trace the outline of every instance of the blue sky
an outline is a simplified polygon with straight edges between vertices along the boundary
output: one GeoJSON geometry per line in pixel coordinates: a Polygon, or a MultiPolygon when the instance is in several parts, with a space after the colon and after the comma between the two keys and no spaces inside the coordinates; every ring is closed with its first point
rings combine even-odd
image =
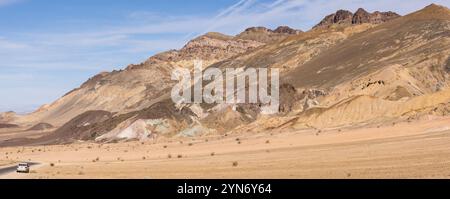
{"type": "Polygon", "coordinates": [[[385,11],[390,10],[403,14],[417,10],[433,2],[441,5],[450,6],[449,0],[412,0],[407,2],[400,0],[266,0],[101,0],[0,0],[0,112],[12,110],[18,112],[30,111],[40,105],[52,102],[68,91],[78,86],[90,77],[100,72],[124,68],[129,64],[142,62],[155,53],[167,50],[180,48],[190,39],[206,32],[213,31],[234,35],[251,26],[264,26],[273,28],[283,24],[306,31],[326,15],[340,9],[355,11],[358,7],[363,7],[370,11],[378,10],[385,11]]]}

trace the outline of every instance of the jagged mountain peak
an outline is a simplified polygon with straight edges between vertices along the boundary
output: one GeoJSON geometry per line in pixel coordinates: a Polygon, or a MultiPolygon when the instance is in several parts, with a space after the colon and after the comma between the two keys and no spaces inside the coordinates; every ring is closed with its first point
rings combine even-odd
{"type": "Polygon", "coordinates": [[[303,31],[300,30],[297,30],[292,28],[288,26],[279,26],[276,28],[272,30],[272,29],[261,26],[256,26],[258,27],[250,27],[244,30],[244,32],[264,32],[281,33],[292,34],[296,34],[303,31]]]}
{"type": "Polygon", "coordinates": [[[319,28],[327,28],[334,25],[342,25],[346,26],[356,24],[370,23],[371,24],[378,24],[400,17],[400,15],[396,13],[391,11],[385,12],[376,11],[371,13],[362,8],[360,8],[354,13],[347,10],[339,10],[335,13],[329,15],[324,18],[320,23],[313,27],[314,29],[319,28]]]}
{"type": "Polygon", "coordinates": [[[355,15],[357,13],[370,13],[363,8],[358,8],[356,12],[355,11],[355,15]]]}
{"type": "Polygon", "coordinates": [[[295,35],[301,33],[302,31],[291,28],[287,26],[280,26],[278,27],[274,30],[264,27],[258,26],[260,27],[251,27],[246,29],[235,37],[236,39],[251,40],[260,42],[265,43],[270,43],[284,38],[291,35],[295,35]]]}
{"type": "Polygon", "coordinates": [[[274,31],[273,29],[273,32],[278,33],[294,34],[298,34],[302,32],[301,30],[294,29],[288,26],[281,26],[277,27],[274,31]]]}
{"type": "Polygon", "coordinates": [[[258,27],[250,27],[244,30],[243,32],[271,32],[271,29],[261,26],[256,26],[258,27]]]}

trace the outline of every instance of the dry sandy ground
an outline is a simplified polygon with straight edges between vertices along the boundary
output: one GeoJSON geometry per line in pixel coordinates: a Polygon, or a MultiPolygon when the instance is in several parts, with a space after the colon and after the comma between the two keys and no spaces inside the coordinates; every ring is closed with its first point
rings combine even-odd
{"type": "Polygon", "coordinates": [[[354,129],[342,129],[324,130],[319,133],[313,130],[272,132],[256,134],[202,137],[194,139],[162,140],[143,142],[135,142],[108,144],[84,143],[56,146],[0,148],[0,163],[15,161],[30,161],[43,163],[39,166],[33,167],[31,174],[20,174],[12,173],[0,176],[0,178],[450,178],[450,118],[436,118],[438,119],[384,125],[354,129]]]}
{"type": "Polygon", "coordinates": [[[9,165],[15,163],[14,161],[10,160],[0,160],[0,167],[9,165]]]}

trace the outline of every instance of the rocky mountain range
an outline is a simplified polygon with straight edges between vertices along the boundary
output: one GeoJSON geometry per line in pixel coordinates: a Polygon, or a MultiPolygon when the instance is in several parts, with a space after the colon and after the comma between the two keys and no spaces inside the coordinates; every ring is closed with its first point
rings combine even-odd
{"type": "Polygon", "coordinates": [[[347,10],[339,10],[335,13],[331,14],[327,16],[318,24],[313,28],[327,28],[333,25],[342,25],[361,24],[366,23],[375,24],[379,24],[400,17],[400,15],[394,12],[388,11],[390,12],[384,12],[376,11],[372,13],[368,12],[362,8],[360,8],[354,13],[347,10]]]}
{"type": "Polygon", "coordinates": [[[78,115],[90,110],[104,110],[109,112],[124,113],[143,109],[154,103],[176,83],[170,80],[171,71],[176,67],[193,68],[194,60],[199,59],[203,61],[204,67],[259,47],[269,42],[272,42],[300,32],[286,27],[281,27],[275,31],[265,29],[261,31],[257,28],[250,28],[235,37],[212,32],[198,37],[192,40],[179,50],[172,50],[155,55],[151,57],[143,63],[130,65],[123,70],[108,72],[103,72],[91,78],[79,87],[71,91],[55,102],[49,105],[45,105],[35,112],[19,119],[17,122],[22,123],[45,121],[55,125],[61,125],[78,115]]]}
{"type": "Polygon", "coordinates": [[[79,140],[105,142],[138,139],[143,140],[157,137],[188,136],[250,132],[281,131],[288,129],[322,129],[400,120],[413,120],[431,115],[440,116],[450,114],[450,9],[434,4],[403,17],[393,12],[368,12],[361,8],[354,13],[342,9],[328,16],[306,33],[283,25],[273,30],[262,27],[249,28],[234,37],[213,32],[200,36],[187,43],[182,49],[159,53],[140,64],[130,65],[123,70],[101,73],[93,77],[55,102],[25,116],[17,116],[10,113],[1,115],[0,123],[15,125],[27,129],[44,122],[46,127],[56,127],[41,137],[21,137],[16,139],[0,141],[0,145],[49,144],[73,142],[79,140]],[[258,104],[215,105],[203,104],[191,104],[181,105],[173,103],[170,98],[170,91],[175,82],[170,79],[171,71],[176,67],[193,68],[193,61],[201,58],[206,67],[228,68],[253,67],[279,68],[281,72],[280,113],[273,115],[262,115],[258,104]]]}

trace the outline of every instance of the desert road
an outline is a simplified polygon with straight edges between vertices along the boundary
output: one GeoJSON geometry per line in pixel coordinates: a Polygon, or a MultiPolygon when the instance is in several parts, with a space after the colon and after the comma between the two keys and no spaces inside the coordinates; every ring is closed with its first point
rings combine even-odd
{"type": "MultiPolygon", "coordinates": [[[[12,166],[1,168],[0,169],[0,175],[2,175],[7,174],[12,172],[16,172],[17,165],[12,165],[12,166]]],[[[31,169],[31,166],[35,165],[39,165],[39,163],[33,162],[28,162],[28,163],[31,169]]]]}

